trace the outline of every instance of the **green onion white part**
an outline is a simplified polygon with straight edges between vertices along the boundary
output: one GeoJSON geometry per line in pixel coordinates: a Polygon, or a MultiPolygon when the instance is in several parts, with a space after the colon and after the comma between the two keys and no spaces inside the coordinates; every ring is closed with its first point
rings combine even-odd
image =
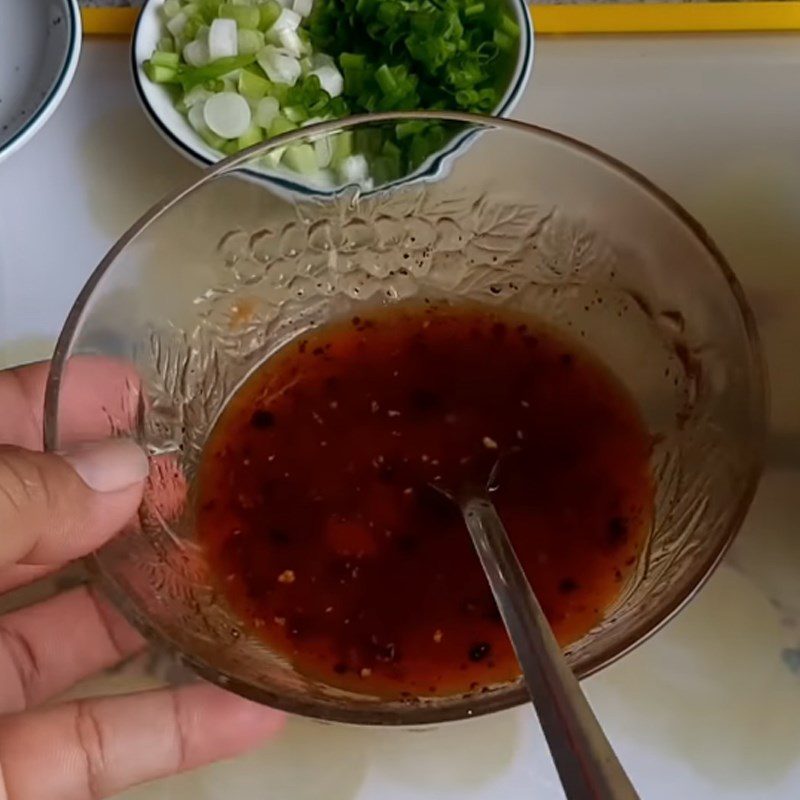
{"type": "MultiPolygon", "coordinates": [[[[325,53],[314,53],[307,36],[300,33],[302,20],[313,11],[313,0],[274,0],[219,3],[210,25],[198,3],[168,0],[161,6],[167,33],[145,68],[150,79],[177,87],[176,107],[208,145],[229,154],[291,130],[331,118],[330,114],[319,115],[301,104],[286,102],[286,87],[295,87],[301,79],[316,76],[321,106],[342,93],[344,81],[334,59],[325,53]]],[[[343,169],[342,164],[349,155],[349,147],[336,159],[335,136],[274,151],[267,160],[268,167],[285,166],[320,185],[333,186],[335,174],[368,177],[363,165],[343,169]]]]}
{"type": "Polygon", "coordinates": [[[237,25],[234,19],[215,19],[211,24],[208,34],[208,49],[210,62],[216,61],[223,58],[238,56],[238,46],[237,25]]]}
{"type": "Polygon", "coordinates": [[[272,123],[280,115],[280,108],[278,100],[270,96],[266,96],[258,100],[255,111],[255,122],[260,128],[268,129],[272,123]]]}
{"type": "Polygon", "coordinates": [[[294,11],[302,17],[306,17],[309,16],[313,8],[313,0],[294,0],[292,7],[294,11]]]}
{"type": "Polygon", "coordinates": [[[205,66],[211,59],[208,43],[197,39],[188,43],[183,50],[183,55],[184,59],[189,65],[197,67],[205,66]]]}
{"type": "Polygon", "coordinates": [[[299,59],[292,55],[286,50],[267,44],[257,55],[257,61],[266,74],[267,78],[275,83],[281,83],[293,86],[301,76],[302,68],[299,59]]]}
{"type": "Polygon", "coordinates": [[[301,20],[301,16],[290,8],[283,8],[278,17],[268,31],[268,35],[277,35],[286,30],[295,31],[299,28],[301,20]]]}
{"type": "Polygon", "coordinates": [[[365,155],[358,154],[349,156],[343,159],[339,166],[338,173],[343,182],[350,183],[362,184],[369,179],[369,168],[365,155]]]}
{"type": "Polygon", "coordinates": [[[203,112],[205,123],[212,132],[223,138],[232,139],[242,136],[249,129],[252,119],[252,113],[250,107],[245,98],[234,92],[222,92],[214,95],[204,103],[203,112]]]}
{"type": "Polygon", "coordinates": [[[182,34],[188,22],[188,18],[186,14],[182,12],[180,12],[170,19],[166,24],[167,29],[172,36],[179,38],[182,34]]]}
{"type": "Polygon", "coordinates": [[[339,97],[342,93],[344,84],[343,77],[335,65],[329,64],[324,64],[311,70],[309,74],[317,76],[320,82],[321,88],[325,91],[332,97],[339,97]]]}

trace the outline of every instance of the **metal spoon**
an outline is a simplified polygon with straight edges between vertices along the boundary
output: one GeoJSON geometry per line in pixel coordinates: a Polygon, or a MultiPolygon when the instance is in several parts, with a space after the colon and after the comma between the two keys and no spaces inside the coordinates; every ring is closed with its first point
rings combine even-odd
{"type": "Polygon", "coordinates": [[[502,522],[488,494],[497,488],[498,461],[494,466],[486,491],[473,491],[454,496],[438,487],[434,487],[459,505],[522,670],[532,702],[537,714],[568,800],[636,800],[638,795],[617,758],[570,668],[522,569],[502,522]]]}

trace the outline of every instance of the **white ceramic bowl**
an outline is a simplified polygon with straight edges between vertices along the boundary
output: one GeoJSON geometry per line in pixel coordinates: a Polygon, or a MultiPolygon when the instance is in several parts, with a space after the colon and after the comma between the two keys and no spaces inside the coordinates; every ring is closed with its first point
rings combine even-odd
{"type": "Polygon", "coordinates": [[[77,0],[0,0],[0,161],[22,147],[45,123],[64,97],[76,70],[80,51],[82,28],[77,0]]]}
{"type": "MultiPolygon", "coordinates": [[[[156,128],[169,143],[196,163],[207,165],[223,160],[226,156],[212,148],[195,132],[186,119],[175,107],[165,87],[151,82],[144,73],[141,65],[151,56],[163,34],[163,24],[160,9],[165,0],[145,0],[134,32],[132,46],[132,66],[136,91],[147,115],[156,128]]],[[[534,54],[534,37],[532,23],[526,0],[506,0],[520,28],[519,50],[516,64],[507,89],[501,101],[493,111],[492,116],[509,117],[516,106],[527,84],[532,69],[534,54]]],[[[297,188],[302,187],[288,178],[286,172],[282,171],[275,176],[297,188]]],[[[452,153],[454,148],[450,147],[447,152],[452,153]]]]}

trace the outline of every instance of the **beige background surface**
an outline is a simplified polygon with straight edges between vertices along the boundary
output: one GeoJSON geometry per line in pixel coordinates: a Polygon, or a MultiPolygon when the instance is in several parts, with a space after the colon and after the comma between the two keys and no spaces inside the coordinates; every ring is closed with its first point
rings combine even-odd
{"type": "MultiPolygon", "coordinates": [[[[772,428],[768,469],[746,525],[725,563],[690,606],[646,645],[585,683],[589,696],[643,798],[664,800],[797,800],[800,783],[800,558],[800,370],[796,369],[800,334],[800,278],[796,269],[800,242],[800,162],[797,158],[800,104],[785,99],[796,96],[800,63],[800,35],[741,36],[561,37],[539,39],[532,82],[515,115],[583,139],[643,171],[695,214],[726,253],[741,279],[758,316],[772,379],[772,428]]],[[[167,191],[198,172],[159,138],[141,113],[132,90],[127,45],[121,40],[87,40],[75,84],[50,122],[26,148],[0,166],[0,364],[47,356],[70,303],[93,267],[127,226],[167,191]]],[[[285,737],[246,758],[126,793],[125,800],[552,800],[562,797],[538,727],[527,708],[423,733],[357,730],[293,720],[285,737]]],[[[126,671],[80,688],[81,692],[128,691],[155,681],[126,671]]]]}

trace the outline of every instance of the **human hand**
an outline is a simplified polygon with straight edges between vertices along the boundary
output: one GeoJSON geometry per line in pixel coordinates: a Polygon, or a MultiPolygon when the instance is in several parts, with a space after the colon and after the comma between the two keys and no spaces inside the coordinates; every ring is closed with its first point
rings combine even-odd
{"type": "MultiPolygon", "coordinates": [[[[276,733],[283,723],[281,714],[205,684],[40,707],[43,703],[87,676],[109,667],[145,647],[142,638],[90,588],[83,587],[0,617],[0,800],[95,800],[121,792],[127,787],[241,753],[276,733]]],[[[48,365],[40,364],[0,373],[0,592],[5,592],[44,575],[100,546],[135,514],[148,468],[146,457],[137,446],[125,439],[107,440],[60,455],[41,453],[42,407],[48,365]]],[[[84,440],[108,435],[96,429],[109,384],[107,363],[100,368],[89,360],[75,367],[85,372],[70,383],[80,387],[80,395],[66,397],[64,437],[84,440]]]]}

